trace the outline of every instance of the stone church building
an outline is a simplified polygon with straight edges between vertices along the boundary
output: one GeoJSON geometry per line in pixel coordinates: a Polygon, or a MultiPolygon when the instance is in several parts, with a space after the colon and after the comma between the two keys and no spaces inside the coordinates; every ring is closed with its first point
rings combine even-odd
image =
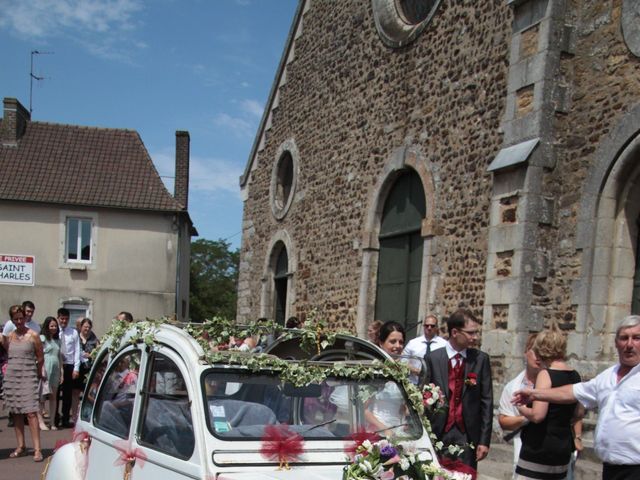
{"type": "Polygon", "coordinates": [[[640,208],[640,3],[632,0],[349,0],[301,0],[241,183],[244,207],[237,320],[305,318],[314,310],[336,327],[346,327],[363,335],[373,319],[401,321],[415,336],[421,317],[430,312],[442,319],[462,305],[483,319],[482,348],[491,355],[498,381],[520,369],[524,341],[528,333],[555,319],[568,333],[572,363],[588,377],[616,358],[612,338],[618,321],[631,312],[640,312],[640,279],[638,255],[640,208]]]}

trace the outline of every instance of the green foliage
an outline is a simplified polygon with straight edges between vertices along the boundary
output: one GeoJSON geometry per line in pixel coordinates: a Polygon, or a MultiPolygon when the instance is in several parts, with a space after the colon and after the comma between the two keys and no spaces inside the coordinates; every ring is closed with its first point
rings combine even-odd
{"type": "Polygon", "coordinates": [[[190,315],[192,320],[200,322],[208,318],[218,317],[235,318],[236,312],[238,266],[239,262],[239,250],[230,250],[230,244],[221,239],[216,241],[200,239],[191,243],[190,286],[190,315]]]}

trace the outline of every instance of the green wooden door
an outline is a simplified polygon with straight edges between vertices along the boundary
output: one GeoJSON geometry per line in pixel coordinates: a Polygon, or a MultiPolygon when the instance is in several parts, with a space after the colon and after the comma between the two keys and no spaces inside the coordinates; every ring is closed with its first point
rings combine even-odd
{"type": "Polygon", "coordinates": [[[640,216],[638,219],[638,233],[636,241],[636,254],[635,256],[636,260],[634,280],[632,300],[631,313],[634,314],[640,314],[640,216]]]}
{"type": "Polygon", "coordinates": [[[418,320],[419,295],[420,289],[423,248],[423,240],[420,234],[422,221],[426,214],[424,192],[419,176],[413,171],[409,171],[397,179],[384,205],[379,238],[380,248],[378,268],[375,318],[384,321],[394,320],[404,325],[410,337],[418,320]]]}

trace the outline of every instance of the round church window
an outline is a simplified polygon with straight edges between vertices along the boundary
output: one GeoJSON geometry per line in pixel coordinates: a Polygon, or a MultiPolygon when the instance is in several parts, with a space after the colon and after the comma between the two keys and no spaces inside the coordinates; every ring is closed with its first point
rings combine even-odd
{"type": "Polygon", "coordinates": [[[386,45],[394,48],[401,47],[411,42],[422,32],[437,10],[440,0],[372,0],[372,4],[376,27],[381,38],[386,45]]]}

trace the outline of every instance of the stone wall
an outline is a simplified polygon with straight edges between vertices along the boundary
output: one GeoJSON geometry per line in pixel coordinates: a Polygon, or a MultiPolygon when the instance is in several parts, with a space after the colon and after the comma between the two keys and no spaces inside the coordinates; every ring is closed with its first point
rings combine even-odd
{"type": "Polygon", "coordinates": [[[631,52],[640,46],[640,13],[631,1],[617,0],[594,1],[544,0],[442,2],[430,23],[407,45],[392,49],[380,40],[369,0],[342,2],[315,0],[301,3],[302,14],[290,40],[242,185],[245,201],[238,309],[239,322],[272,315],[269,264],[274,241],[285,238],[290,259],[289,314],[304,318],[314,308],[334,326],[363,332],[363,324],[373,320],[377,263],[377,221],[394,172],[408,167],[416,169],[425,186],[427,213],[421,232],[425,242],[420,312],[445,316],[463,304],[484,320],[483,348],[491,354],[498,385],[519,370],[526,335],[555,319],[569,334],[569,356],[587,377],[592,375],[616,358],[612,339],[617,322],[630,311],[640,197],[640,59],[631,52]],[[295,144],[298,157],[295,197],[287,214],[276,220],[269,202],[274,167],[284,144],[295,144]]]}
{"type": "Polygon", "coordinates": [[[375,202],[375,186],[394,151],[405,144],[419,148],[434,182],[436,247],[432,271],[439,279],[427,309],[446,314],[464,303],[480,315],[482,306],[491,175],[486,170],[503,140],[499,127],[504,103],[511,10],[498,2],[443,2],[437,15],[415,42],[398,50],[384,46],[376,31],[370,1],[353,2],[312,1],[304,14],[302,27],[295,40],[294,57],[286,66],[286,82],[278,89],[278,106],[273,112],[266,140],[251,174],[245,206],[245,232],[242,245],[241,294],[252,298],[239,302],[241,319],[260,315],[256,292],[260,291],[270,239],[280,228],[288,231],[298,258],[294,267],[295,301],[289,314],[301,316],[315,307],[338,326],[354,330],[362,259],[362,239],[367,211],[375,202]],[[287,216],[278,223],[269,211],[269,184],[279,145],[293,137],[300,152],[300,170],[295,200],[287,216]]]}

